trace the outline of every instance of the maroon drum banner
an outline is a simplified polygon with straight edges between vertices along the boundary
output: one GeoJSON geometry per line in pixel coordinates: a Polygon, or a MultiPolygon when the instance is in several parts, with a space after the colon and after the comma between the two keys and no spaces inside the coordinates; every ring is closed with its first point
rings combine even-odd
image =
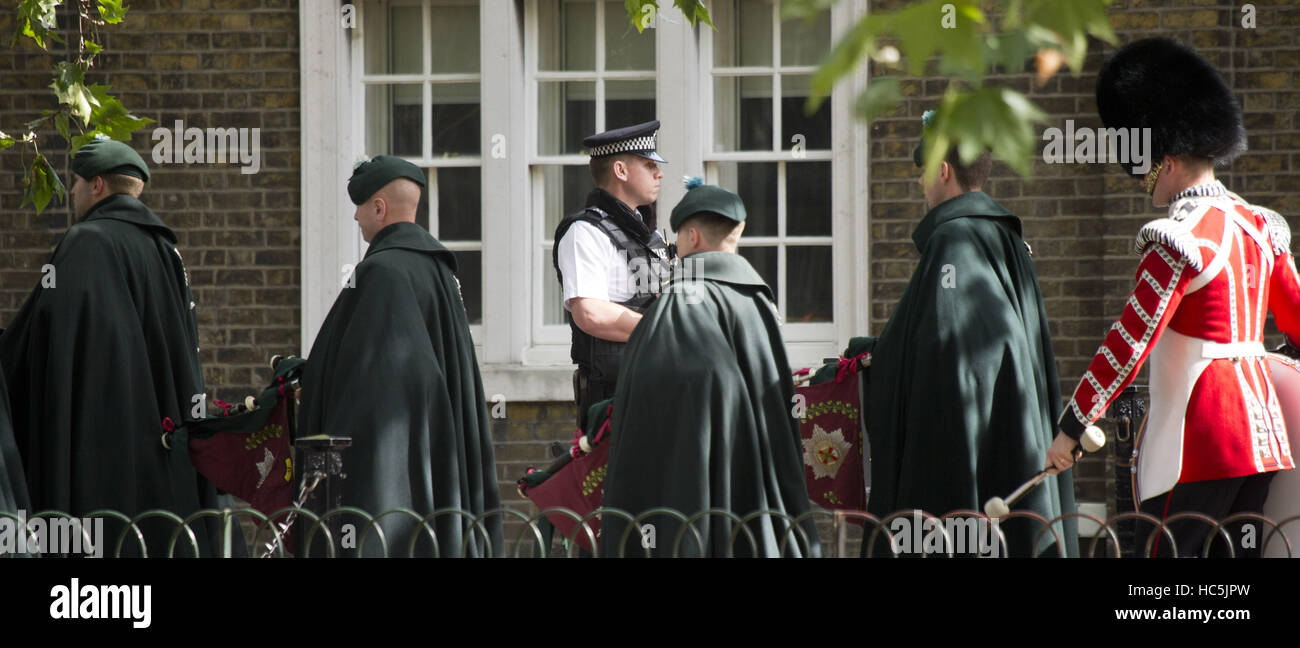
{"type": "Polygon", "coordinates": [[[291,505],[293,500],[293,472],[290,450],[290,431],[288,417],[288,397],[279,399],[273,407],[243,412],[226,417],[216,417],[196,423],[188,438],[188,451],[194,467],[219,489],[239,497],[265,515],[291,505]]]}
{"type": "MultiPolygon", "coordinates": [[[[541,509],[560,507],[571,510],[583,517],[602,506],[610,443],[597,443],[590,453],[578,456],[539,485],[527,489],[526,496],[541,509]]],[[[561,534],[567,537],[573,536],[578,545],[589,551],[594,551],[586,531],[570,516],[559,513],[548,513],[547,518],[561,534]]],[[[599,518],[592,518],[587,523],[593,534],[599,536],[600,524],[599,518]]]]}
{"type": "Polygon", "coordinates": [[[865,510],[866,494],[863,467],[863,446],[861,435],[859,386],[861,361],[859,357],[842,360],[835,379],[824,383],[795,388],[803,404],[803,415],[799,420],[808,496],[813,503],[828,509],[865,510]]]}

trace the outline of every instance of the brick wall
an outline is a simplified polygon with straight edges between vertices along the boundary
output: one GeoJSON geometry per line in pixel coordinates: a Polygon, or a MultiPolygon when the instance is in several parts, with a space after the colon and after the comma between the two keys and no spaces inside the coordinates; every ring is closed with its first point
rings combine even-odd
{"type": "MultiPolygon", "coordinates": [[[[293,0],[132,0],[124,23],[104,28],[96,40],[105,47],[85,82],[106,84],[134,114],[157,122],[136,133],[132,143],[151,166],[152,180],[141,198],[177,233],[198,307],[200,345],[209,393],[233,401],[265,385],[267,357],[274,353],[296,353],[299,345],[299,210],[298,3],[293,0]],[[151,159],[153,127],[172,127],[178,118],[191,128],[260,128],[261,168],[256,174],[241,174],[239,164],[155,164],[151,159]]],[[[21,156],[14,148],[0,155],[0,322],[9,322],[39,279],[39,269],[72,219],[71,208],[54,204],[40,216],[21,204],[21,156]]],[[[31,46],[13,49],[14,11],[8,4],[0,14],[0,75],[0,128],[11,134],[55,103],[49,88],[51,63],[66,56],[57,43],[47,55],[31,46]]],[[[42,148],[71,187],[66,151],[52,127],[40,132],[42,148]]],[[[75,23],[63,16],[59,26],[76,30],[75,23]]]]}
{"type": "MultiPolygon", "coordinates": [[[[1112,322],[1119,315],[1132,283],[1138,259],[1132,252],[1132,239],[1142,224],[1162,215],[1129,177],[1113,165],[1049,165],[1039,159],[1030,178],[1020,178],[998,164],[987,192],[1023,220],[1025,238],[1033,247],[1064,395],[1071,393],[1112,322]]],[[[1296,133],[1300,93],[1296,88],[1300,66],[1300,8],[1285,2],[1256,2],[1257,28],[1242,29],[1240,4],[1205,1],[1171,1],[1117,0],[1111,8],[1112,23],[1122,43],[1160,34],[1192,45],[1220,69],[1243,103],[1250,150],[1218,176],[1232,191],[1290,217],[1294,229],[1300,222],[1300,137],[1296,133]]],[[[920,114],[937,105],[948,83],[944,77],[901,77],[906,106],[895,115],[872,123],[870,152],[872,329],[877,332],[889,317],[918,259],[909,235],[926,210],[910,156],[920,130],[920,114]]],[[[1099,127],[1094,94],[1097,69],[1115,47],[1093,40],[1083,74],[1065,70],[1038,88],[1028,70],[995,78],[994,82],[1026,93],[1051,116],[1049,125],[1062,128],[1067,118],[1079,126],[1099,127]]],[[[1079,500],[1110,501],[1114,459],[1110,452],[1085,459],[1075,475],[1079,500]]],[[[889,10],[899,2],[871,2],[872,11],[889,10]]],[[[872,75],[888,73],[874,66],[872,75]]]]}

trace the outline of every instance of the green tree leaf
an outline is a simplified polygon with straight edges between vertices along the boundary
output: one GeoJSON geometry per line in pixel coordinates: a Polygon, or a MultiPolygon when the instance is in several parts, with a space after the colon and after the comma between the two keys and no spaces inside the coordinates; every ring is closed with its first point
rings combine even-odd
{"type": "Polygon", "coordinates": [[[24,189],[23,200],[20,207],[24,207],[30,204],[34,206],[38,215],[47,207],[53,196],[58,195],[61,199],[66,196],[66,191],[62,182],[44,155],[37,155],[29,171],[24,178],[24,189]]]}
{"type": "Polygon", "coordinates": [[[863,56],[875,50],[875,30],[880,26],[864,17],[856,24],[848,35],[836,43],[829,56],[818,68],[810,82],[810,94],[804,111],[809,114],[816,111],[832,90],[834,83],[854,69],[863,56]]]}
{"type": "Polygon", "coordinates": [[[69,155],[74,155],[79,148],[85,144],[95,139],[100,135],[105,134],[98,130],[91,130],[73,137],[70,141],[69,155]]]}
{"type": "Polygon", "coordinates": [[[891,78],[882,78],[870,82],[867,87],[859,96],[856,101],[855,108],[857,112],[869,121],[896,109],[902,101],[899,80],[891,78]]]}
{"type": "Polygon", "coordinates": [[[65,141],[70,141],[69,126],[69,120],[66,113],[60,112],[54,118],[55,124],[58,131],[65,141]]]}
{"type": "Polygon", "coordinates": [[[1070,68],[1076,72],[1082,69],[1087,49],[1086,35],[1091,35],[1112,44],[1118,43],[1109,21],[1107,9],[1112,0],[1069,1],[1065,2],[1057,0],[1025,0],[1025,18],[1028,24],[1036,24],[1053,32],[1070,68]]]}
{"type": "Polygon", "coordinates": [[[56,10],[63,0],[20,0],[17,9],[15,39],[19,36],[26,36],[30,38],[42,49],[48,49],[46,39],[59,43],[66,42],[54,31],[57,27],[57,17],[56,10]]]}
{"type": "MultiPolygon", "coordinates": [[[[659,4],[656,0],[624,0],[624,5],[630,24],[640,33],[646,29],[653,27],[658,16],[659,4]]],[[[706,6],[701,0],[674,0],[674,6],[681,11],[691,25],[696,26],[698,22],[702,22],[715,29],[706,6]]]]}
{"type": "Polygon", "coordinates": [[[1033,158],[1039,142],[1033,125],[1046,122],[1046,114],[1021,93],[1002,87],[984,87],[969,91],[960,91],[950,88],[937,109],[934,121],[925,134],[925,149],[923,153],[926,177],[933,179],[951,142],[959,142],[958,151],[963,162],[971,162],[986,148],[995,158],[1003,161],[1019,174],[1026,175],[1031,171],[1033,158]]]}
{"type": "Polygon", "coordinates": [[[108,93],[109,86],[98,84],[92,84],[89,89],[95,105],[89,120],[89,124],[96,132],[105,134],[113,139],[129,142],[133,133],[154,121],[148,118],[139,118],[129,113],[121,102],[108,93]]]}
{"type": "MultiPolygon", "coordinates": [[[[927,174],[933,174],[941,161],[934,153],[947,150],[951,142],[960,142],[963,156],[972,155],[983,145],[1019,173],[1029,173],[1036,144],[1032,126],[1045,120],[1042,111],[1021,94],[983,85],[984,79],[998,68],[1010,73],[1022,73],[1031,59],[1036,61],[1041,79],[1055,73],[1059,53],[1076,72],[1082,65],[1089,35],[1115,43],[1107,9],[1113,0],[1005,0],[985,3],[972,0],[917,0],[890,12],[870,12],[839,38],[813,77],[805,111],[815,111],[841,79],[855,72],[865,57],[883,61],[896,58],[879,56],[884,47],[895,46],[907,60],[910,75],[923,75],[927,62],[937,55],[939,72],[958,80],[942,100],[935,126],[926,132],[927,174]],[[994,5],[999,24],[993,26],[980,7],[994,5]]],[[[875,78],[856,100],[855,110],[869,119],[887,112],[902,102],[893,83],[881,85],[887,80],[875,78]]],[[[834,0],[784,0],[783,16],[806,18],[826,9],[834,0]]]]}
{"type": "Polygon", "coordinates": [[[937,53],[943,55],[941,64],[951,73],[958,73],[969,78],[977,78],[983,71],[983,49],[979,27],[985,23],[984,15],[972,2],[959,0],[929,0],[879,17],[882,23],[881,33],[897,37],[908,60],[910,73],[915,76],[923,74],[927,59],[937,53]]]}
{"type": "Polygon", "coordinates": [[[98,11],[100,15],[106,23],[113,24],[120,23],[123,19],[127,10],[123,5],[123,0],[96,0],[98,11]]]}
{"type": "Polygon", "coordinates": [[[640,33],[652,26],[657,18],[658,8],[658,2],[655,0],[624,0],[625,10],[628,16],[630,24],[640,33]]]}
{"type": "Polygon", "coordinates": [[[688,20],[692,26],[696,26],[698,22],[702,22],[712,28],[716,30],[716,28],[712,22],[707,8],[701,0],[674,0],[674,6],[678,8],[688,20]]]}
{"type": "Polygon", "coordinates": [[[56,74],[49,87],[53,89],[60,103],[68,105],[71,115],[81,120],[84,124],[88,124],[92,110],[98,103],[90,91],[84,84],[84,70],[74,63],[69,61],[59,61],[55,67],[56,74]]]}

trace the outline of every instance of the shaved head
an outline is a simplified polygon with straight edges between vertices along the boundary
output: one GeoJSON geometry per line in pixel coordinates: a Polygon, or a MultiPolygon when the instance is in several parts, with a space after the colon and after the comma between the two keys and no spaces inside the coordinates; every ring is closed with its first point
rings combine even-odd
{"type": "Polygon", "coordinates": [[[421,195],[421,187],[413,181],[403,178],[399,178],[386,185],[374,194],[369,200],[382,199],[388,203],[388,210],[390,214],[390,223],[405,220],[414,222],[421,195]]]}
{"type": "Polygon", "coordinates": [[[399,222],[415,222],[423,190],[417,183],[405,178],[399,178],[390,182],[378,190],[369,198],[357,206],[354,217],[361,229],[365,241],[370,242],[374,235],[389,225],[399,222]]]}

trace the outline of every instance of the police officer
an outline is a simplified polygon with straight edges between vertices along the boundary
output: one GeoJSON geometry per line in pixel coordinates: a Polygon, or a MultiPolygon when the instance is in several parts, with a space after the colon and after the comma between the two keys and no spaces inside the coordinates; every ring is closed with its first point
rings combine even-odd
{"type": "Polygon", "coordinates": [[[629,336],[671,272],[669,248],[656,230],[653,203],[657,200],[663,175],[657,163],[667,162],[655,152],[659,122],[653,121],[589,136],[582,143],[591,158],[589,165],[596,188],[588,195],[584,209],[563,219],[555,231],[554,263],[562,288],[562,298],[572,333],[571,358],[578,366],[573,379],[579,426],[585,430],[587,410],[591,404],[613,396],[623,350],[629,336]]]}

